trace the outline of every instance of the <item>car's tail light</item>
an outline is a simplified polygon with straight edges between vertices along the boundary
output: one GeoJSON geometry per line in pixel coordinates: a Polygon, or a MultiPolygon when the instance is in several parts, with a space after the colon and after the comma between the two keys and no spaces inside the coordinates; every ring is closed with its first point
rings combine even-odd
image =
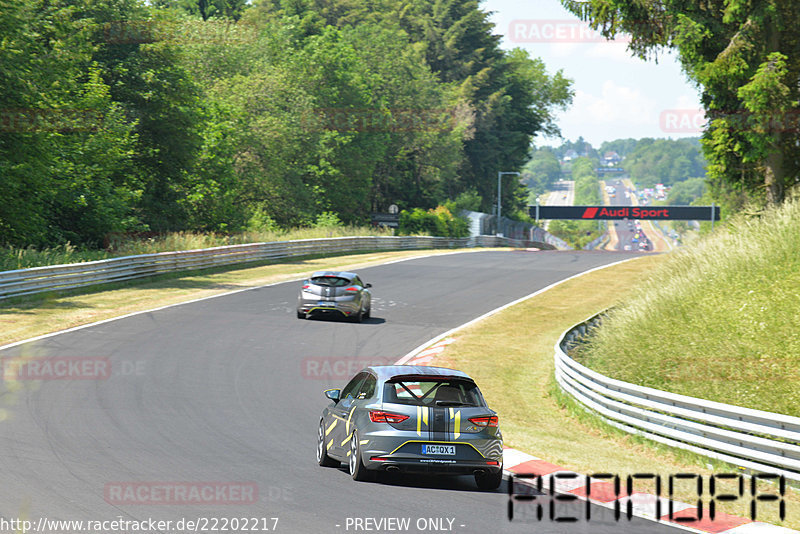
{"type": "Polygon", "coordinates": [[[499,462],[497,461],[486,461],[486,465],[490,465],[495,466],[499,465],[499,462]]]}
{"type": "Polygon", "coordinates": [[[311,286],[307,284],[305,285],[304,286],[303,284],[302,289],[307,289],[311,286]]]}
{"type": "Polygon", "coordinates": [[[410,417],[402,414],[397,414],[383,411],[371,410],[369,414],[371,422],[399,423],[404,421],[410,417]]]}
{"type": "Polygon", "coordinates": [[[358,290],[359,289],[354,287],[350,287],[346,289],[346,291],[357,292],[358,290]]]}
{"type": "Polygon", "coordinates": [[[469,419],[470,422],[477,426],[484,427],[498,427],[498,416],[482,416],[480,417],[474,417],[469,419]]]}

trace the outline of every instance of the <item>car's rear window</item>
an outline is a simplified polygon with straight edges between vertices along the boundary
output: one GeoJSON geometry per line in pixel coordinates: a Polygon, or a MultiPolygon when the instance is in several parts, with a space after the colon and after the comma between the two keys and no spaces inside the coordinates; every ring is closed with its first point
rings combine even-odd
{"type": "Polygon", "coordinates": [[[427,380],[414,378],[409,380],[397,379],[387,382],[384,386],[384,402],[424,406],[486,406],[477,386],[469,381],[458,379],[435,379],[427,380]]]}
{"type": "Polygon", "coordinates": [[[351,280],[342,277],[332,276],[322,276],[316,277],[310,279],[311,282],[316,285],[334,287],[341,287],[346,286],[351,284],[351,280]]]}

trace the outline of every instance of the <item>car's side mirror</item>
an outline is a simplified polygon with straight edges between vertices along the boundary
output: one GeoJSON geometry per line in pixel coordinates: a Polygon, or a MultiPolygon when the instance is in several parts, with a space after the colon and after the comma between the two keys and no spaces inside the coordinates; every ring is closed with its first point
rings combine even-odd
{"type": "Polygon", "coordinates": [[[339,389],[329,389],[324,392],[326,397],[335,402],[338,402],[340,397],[341,390],[339,389]]]}
{"type": "Polygon", "coordinates": [[[370,283],[366,283],[364,287],[367,288],[371,288],[372,286],[372,284],[370,283]]]}

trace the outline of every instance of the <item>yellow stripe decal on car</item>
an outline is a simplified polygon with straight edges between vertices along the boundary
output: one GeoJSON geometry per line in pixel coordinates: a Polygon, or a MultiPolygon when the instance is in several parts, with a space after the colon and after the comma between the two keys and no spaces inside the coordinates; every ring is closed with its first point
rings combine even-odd
{"type": "Polygon", "coordinates": [[[344,446],[352,437],[352,432],[351,434],[347,436],[347,438],[341,442],[341,446],[344,446]]]}
{"type": "Polygon", "coordinates": [[[338,422],[337,418],[336,420],[335,418],[330,426],[326,429],[325,434],[327,436],[337,424],[338,422]]]}
{"type": "Polygon", "coordinates": [[[427,428],[428,424],[428,413],[429,407],[417,406],[417,435],[421,437],[421,424],[424,424],[427,428]]]}
{"type": "Polygon", "coordinates": [[[360,440],[359,444],[360,443],[362,445],[366,444],[370,441],[368,439],[366,440],[360,440]]]}
{"type": "Polygon", "coordinates": [[[454,421],[454,439],[458,439],[460,435],[460,421],[461,417],[460,410],[454,412],[454,410],[451,406],[450,411],[450,419],[454,421]]]}
{"type": "Polygon", "coordinates": [[[350,421],[354,412],[356,407],[354,405],[347,418],[346,423],[346,433],[349,433],[350,431],[349,429],[350,425],[350,421]]]}
{"type": "Polygon", "coordinates": [[[332,438],[328,441],[326,449],[328,449],[329,450],[333,442],[333,438],[332,438]]]}

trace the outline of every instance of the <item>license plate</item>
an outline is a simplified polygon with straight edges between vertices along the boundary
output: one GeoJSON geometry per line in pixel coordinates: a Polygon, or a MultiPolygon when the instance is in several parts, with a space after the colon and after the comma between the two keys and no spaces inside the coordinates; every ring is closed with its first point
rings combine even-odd
{"type": "Polygon", "coordinates": [[[422,454],[427,455],[455,455],[455,445],[423,444],[422,447],[422,454]]]}
{"type": "Polygon", "coordinates": [[[318,301],[318,306],[335,306],[335,303],[327,301],[318,301]]]}

